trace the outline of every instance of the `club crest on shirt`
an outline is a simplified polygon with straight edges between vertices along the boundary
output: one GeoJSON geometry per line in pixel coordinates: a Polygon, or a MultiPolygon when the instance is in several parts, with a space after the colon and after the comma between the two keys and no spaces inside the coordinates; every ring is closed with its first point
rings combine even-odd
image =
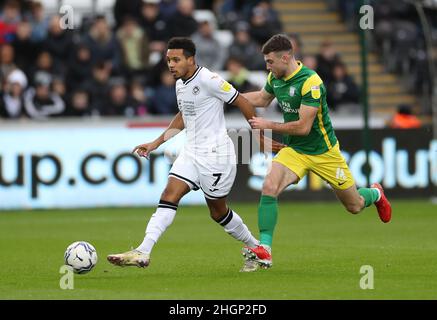
{"type": "Polygon", "coordinates": [[[291,97],[294,96],[296,88],[292,86],[291,85],[289,92],[289,94],[291,97]]]}
{"type": "Polygon", "coordinates": [[[320,88],[320,86],[312,86],[311,89],[311,94],[312,98],[317,99],[319,99],[321,95],[320,88]]]}
{"type": "Polygon", "coordinates": [[[199,94],[200,90],[201,89],[197,86],[194,86],[192,91],[193,95],[195,95],[199,94]]]}
{"type": "Polygon", "coordinates": [[[220,88],[225,92],[229,92],[232,88],[231,83],[230,85],[227,81],[223,81],[221,84],[220,88]]]}

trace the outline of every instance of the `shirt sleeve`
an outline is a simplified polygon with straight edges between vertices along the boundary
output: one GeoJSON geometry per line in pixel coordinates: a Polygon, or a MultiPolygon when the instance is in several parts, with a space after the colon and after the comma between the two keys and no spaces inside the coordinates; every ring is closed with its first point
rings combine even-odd
{"type": "Polygon", "coordinates": [[[231,104],[235,101],[239,94],[239,92],[229,83],[222,78],[216,73],[212,73],[203,80],[207,87],[211,95],[229,104],[231,104]]]}
{"type": "Polygon", "coordinates": [[[266,85],[265,83],[264,90],[273,96],[274,92],[271,84],[272,73],[270,72],[267,78],[266,85]]]}
{"type": "Polygon", "coordinates": [[[320,107],[321,105],[321,96],[322,90],[321,86],[323,82],[322,81],[320,77],[316,74],[315,74],[311,76],[303,83],[302,90],[301,94],[302,94],[301,104],[314,107],[320,107]]]}

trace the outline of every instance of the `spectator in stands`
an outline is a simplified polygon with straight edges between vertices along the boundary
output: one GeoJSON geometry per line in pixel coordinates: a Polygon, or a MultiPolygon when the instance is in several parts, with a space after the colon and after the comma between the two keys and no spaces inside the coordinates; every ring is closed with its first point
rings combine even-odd
{"type": "Polygon", "coordinates": [[[410,105],[399,105],[398,108],[397,112],[394,116],[389,123],[389,127],[396,129],[409,129],[420,128],[422,124],[420,120],[412,113],[412,109],[410,105]]]}
{"type": "Polygon", "coordinates": [[[73,44],[72,31],[67,29],[63,29],[60,24],[60,19],[61,19],[59,15],[54,15],[50,20],[49,29],[47,37],[43,44],[43,48],[49,51],[53,58],[55,62],[55,64],[64,65],[66,60],[68,60],[70,54],[73,48],[73,44]]]}
{"type": "Polygon", "coordinates": [[[63,70],[64,69],[59,66],[59,63],[56,63],[52,57],[52,55],[47,51],[41,51],[37,57],[35,65],[31,68],[30,67],[29,75],[30,79],[35,79],[36,72],[43,71],[53,76],[55,74],[62,74],[63,70]]]}
{"type": "Polygon", "coordinates": [[[268,20],[268,12],[265,8],[261,7],[255,7],[252,12],[252,15],[250,21],[251,28],[250,29],[250,33],[252,37],[259,45],[263,45],[273,35],[281,32],[281,28],[277,24],[273,22],[268,20]]]}
{"type": "Polygon", "coordinates": [[[240,92],[248,92],[260,89],[250,81],[250,74],[248,70],[244,66],[242,62],[239,57],[230,57],[227,61],[226,65],[226,69],[229,73],[227,80],[230,83],[240,92]]]}
{"type": "Polygon", "coordinates": [[[164,114],[168,115],[175,114],[179,111],[178,109],[175,90],[175,80],[167,68],[161,75],[161,84],[157,86],[154,90],[153,94],[150,96],[149,101],[148,110],[150,114],[164,114]]]}
{"type": "Polygon", "coordinates": [[[67,107],[65,114],[65,116],[81,117],[90,115],[90,98],[88,93],[85,88],[81,87],[77,87],[70,96],[68,100],[67,107]]]}
{"type": "Polygon", "coordinates": [[[74,53],[72,54],[68,64],[67,83],[69,90],[73,90],[83,84],[92,77],[92,73],[93,65],[91,59],[91,53],[89,49],[84,42],[81,42],[76,45],[74,49],[74,53]]]}
{"type": "Polygon", "coordinates": [[[171,21],[170,28],[170,37],[180,36],[183,37],[190,37],[193,33],[197,31],[198,27],[197,22],[194,18],[193,14],[195,9],[194,0],[178,0],[177,10],[175,14],[168,20],[171,21]]]}
{"type": "Polygon", "coordinates": [[[97,63],[93,66],[92,73],[92,78],[85,83],[85,87],[87,91],[90,95],[91,101],[90,111],[92,115],[102,115],[104,110],[105,105],[109,92],[109,80],[111,72],[105,63],[102,61],[97,63]]]}
{"type": "Polygon", "coordinates": [[[266,14],[266,18],[268,23],[272,25],[275,29],[280,30],[282,30],[282,24],[279,17],[278,12],[272,7],[271,2],[272,1],[265,0],[261,0],[263,1],[259,1],[256,5],[255,8],[261,8],[266,14]]]}
{"type": "Polygon", "coordinates": [[[333,74],[333,78],[328,87],[327,88],[328,93],[327,97],[327,101],[330,109],[334,110],[338,109],[339,106],[347,104],[357,104],[359,101],[359,91],[358,87],[350,75],[348,75],[347,70],[345,65],[341,63],[334,65],[333,74]]]}
{"type": "Polygon", "coordinates": [[[0,16],[0,44],[13,42],[16,31],[18,25],[22,19],[20,12],[20,3],[14,0],[9,0],[4,4],[2,12],[0,16]]]}
{"type": "Polygon", "coordinates": [[[215,34],[210,22],[206,20],[199,22],[199,30],[191,37],[196,46],[196,60],[198,64],[206,67],[212,70],[222,70],[224,66],[226,50],[223,46],[218,40],[215,34]]]}
{"type": "Polygon", "coordinates": [[[24,94],[24,104],[27,114],[34,119],[46,119],[53,116],[60,115],[65,111],[65,103],[59,95],[51,90],[52,75],[40,71],[35,76],[35,87],[30,87],[24,94]]]}
{"type": "Polygon", "coordinates": [[[118,29],[123,23],[125,17],[127,16],[132,17],[139,21],[140,17],[141,8],[144,0],[116,0],[113,9],[113,14],[115,21],[115,29],[118,29]]]}
{"type": "Polygon", "coordinates": [[[170,18],[177,12],[178,8],[178,1],[180,0],[161,0],[159,3],[159,9],[161,14],[165,20],[170,21],[170,18]]]}
{"type": "Polygon", "coordinates": [[[299,61],[302,61],[303,59],[302,44],[299,34],[295,33],[289,33],[288,36],[292,44],[293,52],[295,59],[299,61]]]}
{"type": "Polygon", "coordinates": [[[112,71],[117,72],[119,69],[121,59],[120,56],[120,46],[116,38],[112,32],[109,26],[105,16],[101,15],[96,16],[88,34],[86,36],[84,40],[86,44],[90,50],[92,63],[94,64],[99,61],[104,61],[108,68],[112,71]]]}
{"type": "Polygon", "coordinates": [[[313,55],[305,55],[302,59],[302,61],[303,65],[304,65],[310,69],[315,70],[317,70],[317,60],[315,56],[313,55]]]}
{"type": "Polygon", "coordinates": [[[4,91],[1,93],[0,100],[0,116],[11,119],[16,119],[21,117],[25,115],[24,100],[23,93],[27,86],[27,79],[24,73],[19,69],[14,69],[8,76],[4,87],[4,91]]]}
{"type": "Polygon", "coordinates": [[[109,94],[109,98],[104,108],[103,115],[110,116],[123,116],[132,117],[136,115],[136,107],[133,101],[129,96],[126,87],[126,83],[124,79],[120,77],[121,78],[114,78],[110,79],[109,84],[110,89],[109,94]]]}
{"type": "Polygon", "coordinates": [[[214,8],[214,12],[217,18],[219,25],[221,29],[227,29],[231,30],[235,29],[235,25],[240,21],[244,21],[249,19],[250,15],[246,18],[241,12],[241,1],[229,0],[225,0],[223,1],[218,1],[214,8]]]}
{"type": "Polygon", "coordinates": [[[45,15],[44,8],[41,2],[37,1],[33,1],[31,5],[31,16],[29,21],[32,27],[31,38],[32,42],[37,43],[42,42],[47,37],[49,26],[50,21],[49,17],[45,15]]]}
{"type": "Polygon", "coordinates": [[[14,48],[15,53],[15,61],[18,67],[27,73],[29,72],[31,67],[35,62],[35,57],[38,53],[40,49],[40,45],[36,43],[31,40],[32,28],[31,24],[27,21],[19,22],[17,29],[16,36],[12,44],[14,48]]]}
{"type": "Polygon", "coordinates": [[[133,102],[136,107],[136,114],[139,116],[143,116],[147,114],[147,105],[148,103],[147,98],[145,93],[144,80],[143,78],[136,78],[131,81],[130,90],[130,95],[133,100],[133,102]]]}
{"type": "Polygon", "coordinates": [[[129,78],[136,74],[144,73],[148,67],[149,57],[149,41],[147,35],[139,26],[134,18],[126,16],[122,25],[117,32],[116,36],[120,44],[122,55],[122,64],[123,74],[127,75],[129,78]]]}
{"type": "Polygon", "coordinates": [[[67,101],[67,90],[65,80],[63,76],[58,74],[54,74],[52,80],[52,91],[60,96],[64,102],[67,101]]]}
{"type": "MultiPolygon", "coordinates": [[[[250,77],[249,79],[250,74],[248,70],[244,66],[241,60],[237,57],[230,57],[226,63],[226,70],[229,74],[228,73],[227,81],[231,84],[240,92],[248,92],[258,90],[260,89],[257,86],[250,82],[250,77]]],[[[225,108],[226,111],[237,111],[238,109],[227,104],[226,103],[225,108]]]]}
{"type": "Polygon", "coordinates": [[[326,85],[329,85],[333,80],[333,70],[335,65],[342,63],[340,57],[338,53],[335,49],[331,41],[326,40],[321,43],[320,52],[316,55],[317,63],[317,72],[326,85]]]}
{"type": "Polygon", "coordinates": [[[143,0],[142,13],[140,22],[142,27],[144,28],[148,36],[150,43],[150,50],[152,51],[163,52],[166,47],[166,43],[169,38],[169,25],[167,21],[163,16],[160,11],[160,7],[159,6],[160,0],[143,0]]]}
{"type": "Polygon", "coordinates": [[[257,43],[252,40],[249,31],[250,27],[248,23],[244,21],[239,21],[236,25],[234,40],[229,49],[229,56],[235,57],[239,57],[242,62],[247,69],[252,70],[265,70],[265,64],[263,56],[257,43]]]}
{"type": "Polygon", "coordinates": [[[16,69],[16,66],[14,62],[15,57],[14,48],[9,44],[4,44],[0,46],[0,90],[3,83],[9,73],[16,69]]]}

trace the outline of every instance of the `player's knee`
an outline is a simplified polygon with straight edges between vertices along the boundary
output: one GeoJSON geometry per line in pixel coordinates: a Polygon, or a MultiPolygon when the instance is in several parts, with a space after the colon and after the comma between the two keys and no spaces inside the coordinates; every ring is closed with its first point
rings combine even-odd
{"type": "Polygon", "coordinates": [[[266,178],[263,184],[262,193],[264,195],[274,196],[274,197],[278,196],[279,192],[279,188],[277,184],[272,181],[272,179],[268,178],[266,178]]]}
{"type": "Polygon", "coordinates": [[[352,213],[353,214],[358,214],[362,209],[361,205],[358,203],[349,203],[351,204],[346,204],[345,206],[348,212],[352,213]]]}
{"type": "Polygon", "coordinates": [[[181,198],[181,195],[177,192],[171,188],[167,186],[163,191],[161,195],[161,200],[167,201],[173,203],[178,204],[181,198]]]}

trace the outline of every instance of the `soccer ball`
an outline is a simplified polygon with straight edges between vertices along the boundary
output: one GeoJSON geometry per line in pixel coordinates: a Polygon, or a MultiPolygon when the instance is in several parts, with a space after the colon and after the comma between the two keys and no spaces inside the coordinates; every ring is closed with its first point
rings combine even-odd
{"type": "Polygon", "coordinates": [[[90,243],[83,241],[77,241],[68,246],[65,252],[64,256],[65,264],[73,268],[73,272],[80,274],[84,274],[90,271],[96,265],[97,261],[97,253],[94,247],[90,243]]]}

